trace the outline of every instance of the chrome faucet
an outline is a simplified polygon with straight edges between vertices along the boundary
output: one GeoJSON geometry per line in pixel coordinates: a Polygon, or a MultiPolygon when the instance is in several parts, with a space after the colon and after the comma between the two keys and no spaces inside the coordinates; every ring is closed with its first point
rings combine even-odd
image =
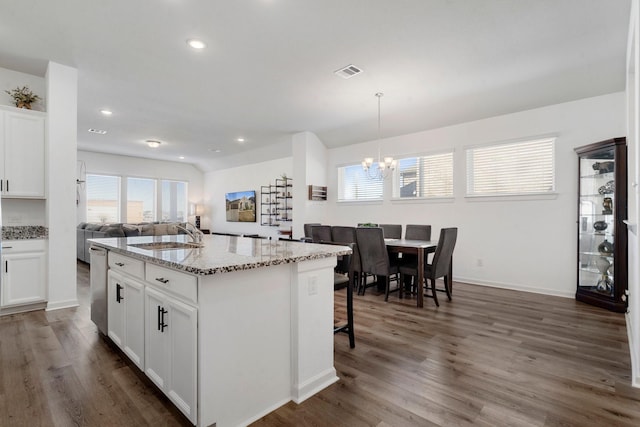
{"type": "Polygon", "coordinates": [[[202,241],[204,234],[201,230],[199,230],[196,226],[189,222],[186,222],[186,226],[184,227],[180,225],[176,225],[177,228],[184,231],[185,233],[191,237],[192,241],[192,243],[199,245],[203,245],[202,241]],[[194,230],[189,230],[188,228],[189,224],[193,229],[194,230]]]}

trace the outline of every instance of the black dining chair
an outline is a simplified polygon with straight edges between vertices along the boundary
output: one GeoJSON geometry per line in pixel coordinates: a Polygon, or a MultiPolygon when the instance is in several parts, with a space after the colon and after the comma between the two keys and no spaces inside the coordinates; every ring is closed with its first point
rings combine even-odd
{"type": "Polygon", "coordinates": [[[378,225],[383,229],[384,238],[397,239],[401,239],[402,237],[402,225],[400,224],[382,224],[378,225]]]}
{"type": "Polygon", "coordinates": [[[356,286],[357,282],[357,273],[361,268],[358,247],[356,243],[332,242],[322,241],[321,244],[325,244],[343,246],[347,246],[351,248],[353,254],[347,255],[343,255],[342,259],[346,261],[347,271],[342,271],[339,262],[334,272],[334,292],[346,288],[347,288],[347,323],[340,325],[334,325],[334,334],[341,332],[347,333],[349,337],[350,348],[355,348],[355,343],[353,305],[353,290],[356,286]]]}
{"type": "Polygon", "coordinates": [[[397,275],[399,271],[397,264],[391,264],[384,240],[383,230],[379,227],[356,227],[357,243],[360,253],[362,267],[363,279],[361,283],[362,294],[364,295],[366,288],[366,274],[374,275],[378,277],[378,281],[384,281],[385,285],[385,301],[387,301],[390,291],[390,286],[391,276],[397,275]]]}
{"type": "Polygon", "coordinates": [[[312,226],[321,225],[320,223],[307,223],[303,225],[304,231],[304,236],[301,240],[309,242],[313,241],[312,240],[312,235],[311,228],[312,226]]]}
{"type": "Polygon", "coordinates": [[[327,225],[312,225],[311,228],[312,243],[320,243],[321,241],[330,242],[332,241],[331,226],[327,225]]]}
{"type": "MultiPolygon", "coordinates": [[[[425,225],[407,224],[405,232],[405,240],[420,240],[427,241],[431,240],[431,225],[425,225]]],[[[402,265],[415,266],[417,262],[417,256],[414,254],[403,254],[401,262],[402,265]]],[[[406,291],[411,292],[412,282],[414,276],[406,275],[403,282],[406,291]]],[[[425,252],[425,258],[427,255],[425,252]]],[[[424,262],[427,262],[426,258],[424,262]]]]}
{"type": "MultiPolygon", "coordinates": [[[[440,235],[437,247],[431,264],[425,262],[424,269],[425,282],[430,280],[431,295],[425,294],[425,296],[433,298],[436,306],[439,306],[437,292],[445,292],[449,300],[451,300],[451,284],[452,278],[450,276],[452,257],[457,238],[457,228],[454,227],[450,228],[445,228],[441,229],[440,235]],[[436,279],[443,277],[444,281],[444,289],[440,289],[436,288],[436,279]]],[[[401,282],[406,275],[417,276],[417,265],[401,265],[399,269],[401,276],[401,282]]],[[[427,288],[426,283],[422,284],[417,284],[418,292],[423,292],[423,287],[427,288]]]]}
{"type": "MultiPolygon", "coordinates": [[[[331,229],[332,241],[342,243],[357,243],[356,231],[355,227],[345,226],[332,226],[331,229]]],[[[338,265],[337,269],[344,272],[348,271],[349,265],[349,260],[344,258],[338,260],[338,265]]],[[[359,269],[354,272],[358,289],[360,281],[359,281],[361,273],[359,269]]],[[[359,265],[359,256],[358,261],[356,265],[360,266],[359,265]]]]}

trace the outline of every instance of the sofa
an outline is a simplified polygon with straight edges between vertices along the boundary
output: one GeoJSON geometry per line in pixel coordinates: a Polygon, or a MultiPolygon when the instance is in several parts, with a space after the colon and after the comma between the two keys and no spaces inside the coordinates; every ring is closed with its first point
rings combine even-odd
{"type": "Polygon", "coordinates": [[[90,263],[89,247],[90,247],[89,239],[116,237],[151,236],[162,235],[168,235],[185,234],[184,230],[179,230],[178,225],[185,227],[187,223],[152,223],[124,224],[84,223],[80,223],[77,228],[77,258],[83,262],[90,263]]]}

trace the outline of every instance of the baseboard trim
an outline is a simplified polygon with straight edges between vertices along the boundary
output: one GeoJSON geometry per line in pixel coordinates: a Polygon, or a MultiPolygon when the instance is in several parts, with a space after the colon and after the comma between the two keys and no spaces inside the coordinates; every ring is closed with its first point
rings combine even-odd
{"type": "Polygon", "coordinates": [[[311,378],[303,383],[293,387],[292,390],[292,401],[298,404],[339,380],[335,368],[331,366],[331,368],[311,378]]]}
{"type": "Polygon", "coordinates": [[[634,342],[633,337],[633,325],[630,316],[629,311],[625,313],[627,336],[628,334],[628,339],[630,355],[632,371],[631,380],[631,385],[636,388],[640,388],[640,362],[639,355],[637,351],[637,343],[634,342]]]}
{"type": "Polygon", "coordinates": [[[68,308],[71,308],[79,306],[78,300],[76,299],[72,299],[72,300],[53,302],[48,302],[47,307],[46,306],[45,311],[50,311],[68,308]]]}
{"type": "Polygon", "coordinates": [[[454,281],[475,285],[504,289],[520,291],[553,296],[563,297],[572,299],[575,298],[575,292],[564,292],[551,289],[543,289],[518,285],[508,283],[492,282],[483,281],[471,278],[459,277],[454,277],[453,280],[454,281]]]}

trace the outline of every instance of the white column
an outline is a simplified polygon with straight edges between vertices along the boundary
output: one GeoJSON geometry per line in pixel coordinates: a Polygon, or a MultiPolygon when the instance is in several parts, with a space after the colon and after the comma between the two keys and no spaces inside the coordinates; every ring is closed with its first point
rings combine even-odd
{"type": "Polygon", "coordinates": [[[47,114],[47,169],[46,173],[48,189],[47,204],[47,224],[49,228],[48,272],[48,310],[77,306],[76,279],[76,181],[77,139],[77,69],[52,62],[49,62],[45,78],[47,89],[46,94],[47,114]]]}

